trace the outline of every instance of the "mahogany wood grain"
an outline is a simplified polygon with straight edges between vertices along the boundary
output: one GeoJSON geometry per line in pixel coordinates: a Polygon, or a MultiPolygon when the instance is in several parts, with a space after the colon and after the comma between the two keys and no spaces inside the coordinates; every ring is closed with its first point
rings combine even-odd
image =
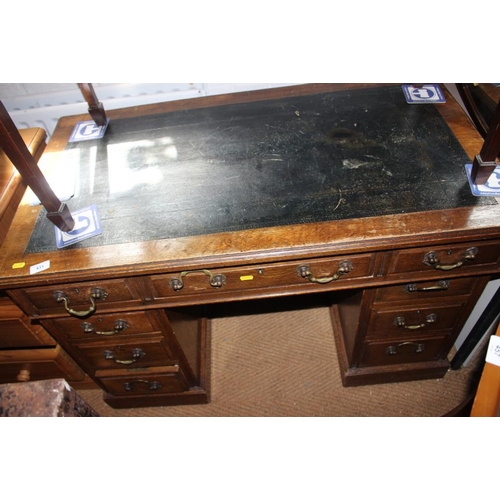
{"type": "MultiPolygon", "coordinates": [[[[425,354],[406,352],[388,362],[386,349],[394,345],[394,336],[367,340],[373,298],[379,287],[414,282],[420,283],[447,278],[471,279],[475,290],[468,295],[459,290],[449,301],[460,305],[460,322],[472,308],[487,280],[500,270],[500,209],[497,204],[459,208],[263,228],[177,238],[34,253],[24,252],[40,209],[21,205],[13,224],[13,231],[7,235],[0,257],[0,289],[5,289],[23,310],[46,325],[65,349],[93,376],[103,389],[113,367],[103,363],[102,346],[129,345],[129,341],[72,340],[56,322],[68,316],[64,306],[54,300],[54,291],[64,291],[78,310],[88,307],[88,293],[92,286],[112,287],[106,300],[97,301],[97,315],[109,315],[107,326],[126,312],[148,311],[155,315],[160,326],[154,338],[168,351],[166,355],[159,353],[152,364],[159,369],[177,361],[189,384],[189,390],[179,393],[143,395],[107,394],[106,401],[117,408],[122,407],[208,401],[208,322],[202,319],[186,324],[169,315],[169,308],[253,299],[326,292],[335,303],[332,314],[344,385],[398,381],[443,376],[450,365],[445,357],[456,334],[456,321],[424,338],[412,333],[411,338],[417,345],[426,340],[425,354]],[[312,283],[297,273],[298,265],[307,264],[316,278],[327,278],[345,258],[352,260],[354,271],[324,284],[312,283]],[[425,265],[422,260],[429,250],[436,251],[441,261],[447,265],[455,263],[471,245],[480,248],[474,260],[444,271],[425,265]],[[203,270],[226,275],[226,288],[211,287],[203,270]],[[189,270],[182,290],[173,291],[170,281],[189,270]],[[38,274],[30,274],[30,266],[49,260],[50,268],[38,274]],[[177,339],[176,328],[182,336],[177,339]]],[[[109,111],[110,127],[115,119],[314,93],[365,88],[369,85],[321,84],[218,96],[109,111]]],[[[482,146],[483,140],[459,106],[446,91],[447,103],[436,107],[472,161],[482,146]]],[[[62,155],[75,123],[86,119],[85,114],[61,119],[47,148],[48,155],[62,155]]],[[[144,338],[141,334],[130,338],[130,345],[140,345],[144,338]]]]}

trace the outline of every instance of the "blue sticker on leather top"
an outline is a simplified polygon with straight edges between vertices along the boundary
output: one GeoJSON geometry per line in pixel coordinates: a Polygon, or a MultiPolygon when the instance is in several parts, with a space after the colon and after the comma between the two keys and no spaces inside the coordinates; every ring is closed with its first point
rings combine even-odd
{"type": "Polygon", "coordinates": [[[102,229],[99,215],[96,204],[71,213],[76,224],[71,232],[62,232],[59,228],[55,227],[56,239],[56,244],[57,248],[61,248],[69,246],[102,233],[102,229]]]}
{"type": "Polygon", "coordinates": [[[109,123],[109,118],[104,126],[99,126],[93,121],[87,121],[79,122],[76,124],[68,141],[69,143],[74,142],[85,141],[90,140],[99,139],[103,137],[105,133],[109,123]]]}
{"type": "Polygon", "coordinates": [[[426,84],[421,86],[406,85],[402,85],[402,87],[407,103],[412,104],[426,104],[445,103],[446,100],[442,91],[438,84],[426,84]]]}
{"type": "Polygon", "coordinates": [[[484,185],[478,185],[472,182],[471,175],[472,168],[472,164],[466,164],[465,168],[469,182],[472,194],[476,196],[489,196],[500,197],[500,166],[497,166],[484,185]]]}

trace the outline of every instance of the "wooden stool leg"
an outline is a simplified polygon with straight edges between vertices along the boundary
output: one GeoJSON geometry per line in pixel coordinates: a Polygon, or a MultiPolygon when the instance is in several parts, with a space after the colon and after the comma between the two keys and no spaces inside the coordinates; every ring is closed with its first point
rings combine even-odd
{"type": "Polygon", "coordinates": [[[84,97],[89,106],[88,110],[90,115],[93,120],[98,126],[102,126],[106,125],[107,121],[107,117],[102,103],[98,101],[96,94],[91,83],[78,83],[78,86],[84,97]]]}
{"type": "Polygon", "coordinates": [[[46,180],[33,157],[27,147],[18,130],[2,102],[0,100],[0,147],[4,152],[23,178],[26,183],[33,191],[47,211],[47,218],[62,231],[67,232],[73,229],[75,222],[68,207],[59,200],[46,180]]]}
{"type": "Polygon", "coordinates": [[[500,162],[500,104],[499,102],[486,136],[485,141],[480,153],[474,159],[471,174],[472,181],[477,185],[481,185],[486,183],[488,179],[500,162]]]}

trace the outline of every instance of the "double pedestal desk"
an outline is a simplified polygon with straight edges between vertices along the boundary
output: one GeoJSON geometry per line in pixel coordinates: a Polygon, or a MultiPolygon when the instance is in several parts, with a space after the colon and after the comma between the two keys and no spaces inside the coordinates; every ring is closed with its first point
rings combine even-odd
{"type": "Polygon", "coordinates": [[[448,353],[488,281],[500,271],[500,211],[494,198],[472,196],[464,167],[480,149],[483,141],[456,102],[446,92],[446,104],[407,105],[400,86],[366,85],[309,85],[173,102],[107,112],[111,122],[103,139],[67,143],[77,122],[88,120],[85,115],[60,119],[43,158],[76,174],[76,195],[67,203],[72,211],[96,204],[103,233],[62,249],[55,248],[54,229],[40,208],[21,205],[2,248],[0,260],[0,288],[22,311],[29,322],[45,330],[102,391],[106,402],[116,408],[209,402],[208,388],[211,304],[313,294],[329,302],[338,355],[344,386],[350,386],[443,377],[449,368],[448,353]],[[43,263],[44,271],[31,273],[30,267],[43,263]]]}

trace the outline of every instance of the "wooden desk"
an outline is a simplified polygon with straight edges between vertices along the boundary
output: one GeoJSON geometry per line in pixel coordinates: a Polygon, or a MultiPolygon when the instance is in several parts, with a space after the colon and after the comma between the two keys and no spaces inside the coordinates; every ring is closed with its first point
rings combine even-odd
{"type": "MultiPolygon", "coordinates": [[[[444,377],[448,368],[447,354],[487,282],[500,270],[500,210],[495,201],[471,196],[463,166],[480,150],[483,141],[449,93],[447,103],[426,108],[402,104],[400,88],[363,85],[311,85],[173,102],[109,112],[110,124],[105,141],[76,146],[79,166],[97,165],[87,179],[98,173],[110,182],[79,184],[80,194],[68,203],[72,211],[97,198],[104,234],[63,250],[52,249],[53,235],[43,228],[38,209],[21,205],[1,252],[0,286],[32,320],[41,324],[105,392],[105,399],[113,408],[208,402],[209,305],[244,300],[312,294],[330,302],[339,359],[344,386],[444,377]],[[126,175],[140,184],[134,192],[110,183],[126,175]],[[150,158],[148,144],[162,145],[162,162],[150,158]],[[30,266],[50,260],[50,269],[30,275],[30,266]],[[140,221],[139,230],[128,230],[132,217],[140,221]],[[113,169],[125,165],[125,171],[117,176],[113,169]],[[381,94],[388,104],[376,105],[381,94]],[[156,173],[152,184],[146,181],[150,173],[156,173]],[[161,195],[150,195],[153,184],[161,195]],[[399,133],[393,119],[407,132],[399,133]],[[268,216],[258,211],[267,206],[268,216]]],[[[89,116],[61,118],[46,151],[55,159],[65,157],[73,126],[89,116]]]]}

